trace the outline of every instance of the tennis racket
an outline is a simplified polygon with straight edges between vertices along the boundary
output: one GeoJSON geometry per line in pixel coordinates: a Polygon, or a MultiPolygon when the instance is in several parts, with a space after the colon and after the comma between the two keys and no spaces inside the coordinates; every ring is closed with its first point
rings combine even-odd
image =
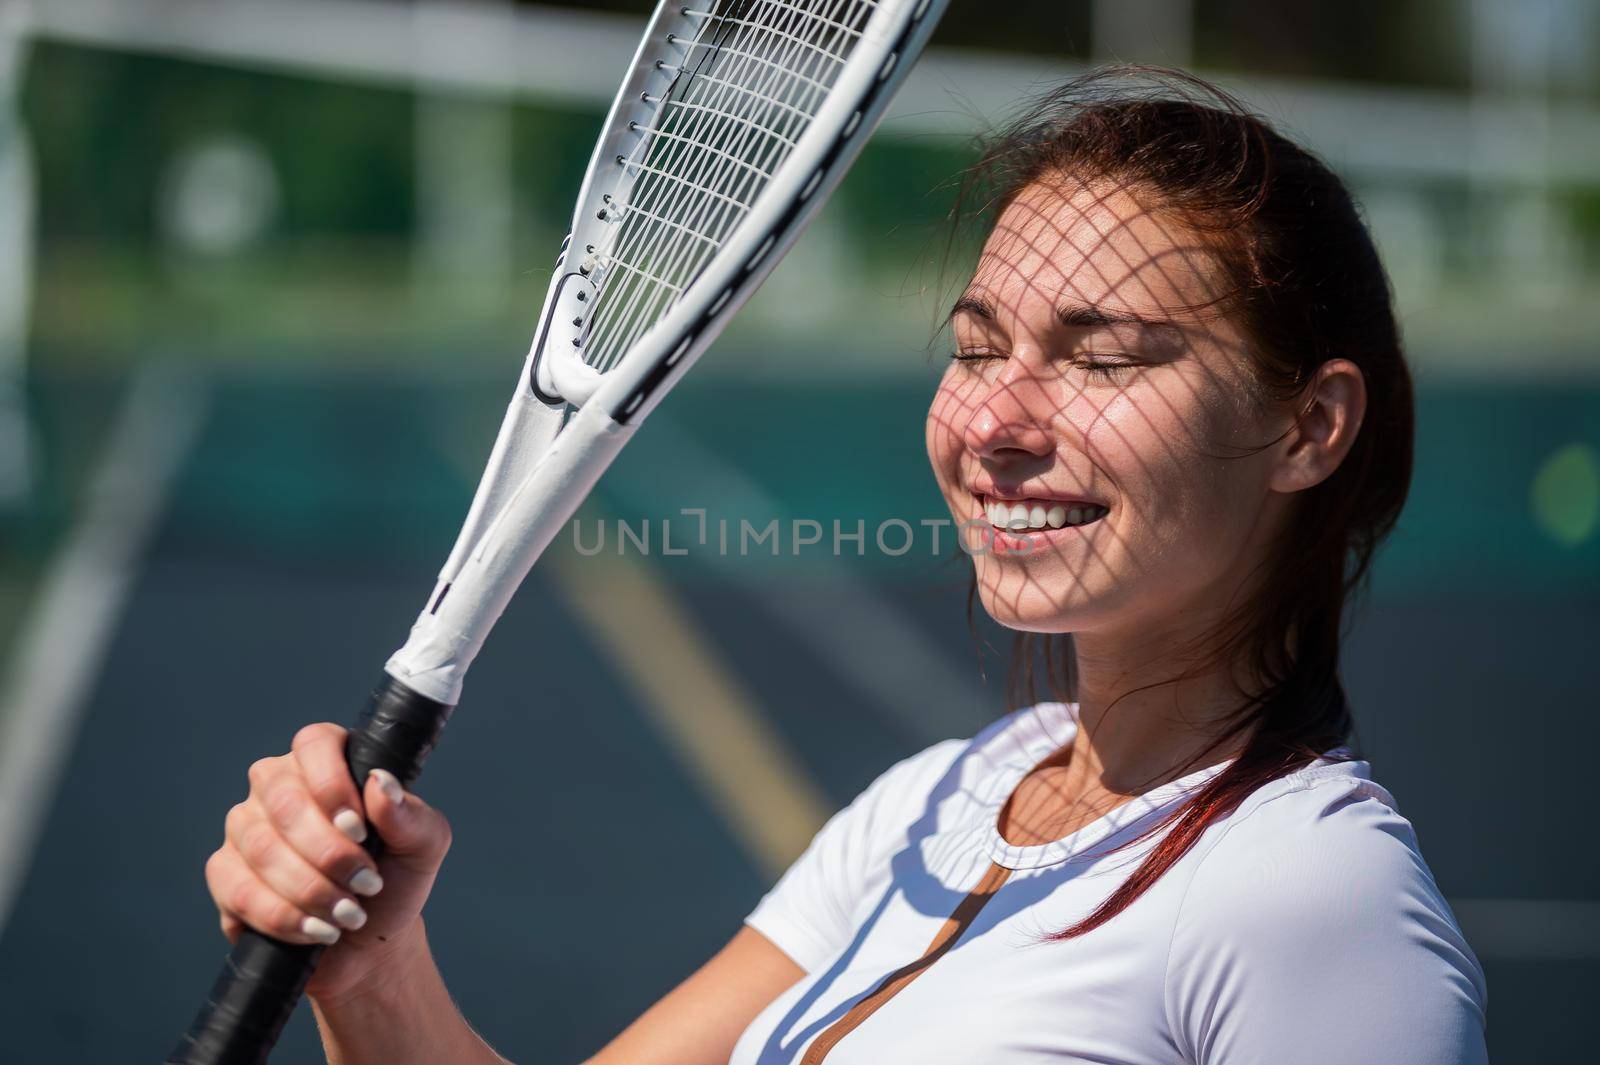
{"type": "MultiPolygon", "coordinates": [[[[407,786],[415,780],[460,695],[465,673],[527,572],[635,431],[785,253],[851,163],[922,47],[947,0],[672,0],[658,6],[616,97],[592,156],[528,357],[461,533],[406,643],[392,657],[348,738],[347,757],[358,785],[375,767],[390,770],[407,786]]],[[[290,945],[250,931],[243,932],[197,1018],[168,1059],[168,1065],[253,1065],[266,1060],[325,948],[290,945]]],[[[377,854],[376,832],[366,845],[377,854]]]]}

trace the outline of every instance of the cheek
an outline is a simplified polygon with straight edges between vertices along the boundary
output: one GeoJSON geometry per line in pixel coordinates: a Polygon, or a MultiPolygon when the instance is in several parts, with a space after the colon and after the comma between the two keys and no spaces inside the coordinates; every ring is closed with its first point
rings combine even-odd
{"type": "Polygon", "coordinates": [[[962,432],[970,417],[970,408],[952,373],[946,374],[935,394],[928,415],[925,430],[925,440],[930,462],[942,490],[949,491],[959,480],[961,456],[963,452],[962,432]]]}
{"type": "Polygon", "coordinates": [[[1103,407],[1084,437],[1093,458],[1114,480],[1123,509],[1120,533],[1133,551],[1143,545],[1147,565],[1169,568],[1154,559],[1193,567],[1198,555],[1214,552],[1225,555],[1246,533],[1259,508],[1263,492],[1256,460],[1241,454],[1237,406],[1209,388],[1194,388],[1189,381],[1166,389],[1130,390],[1103,407]]]}

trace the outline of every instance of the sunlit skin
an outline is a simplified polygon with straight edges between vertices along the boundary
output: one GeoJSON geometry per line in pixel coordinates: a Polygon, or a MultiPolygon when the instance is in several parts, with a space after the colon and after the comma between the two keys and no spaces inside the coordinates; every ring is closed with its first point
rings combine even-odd
{"type": "Polygon", "coordinates": [[[1056,839],[1149,788],[1237,753],[1239,740],[1216,746],[1225,713],[1239,705],[1244,675],[1227,666],[1113,701],[1135,687],[1176,677],[1209,650],[1204,637],[1249,592],[1254,571],[1290,515],[1295,495],[1329,476],[1350,449],[1366,403],[1362,375],[1346,359],[1325,362],[1297,405],[1269,400],[1255,384],[1245,334],[1216,303],[1223,279],[1204,240],[1171,214],[1151,210],[1152,197],[1101,183],[1088,186],[1059,177],[1026,187],[1003,211],[950,318],[954,353],[928,413],[927,447],[940,488],[957,524],[965,524],[982,604],[999,623],[1016,630],[1074,634],[1082,728],[1074,742],[1022,782],[1007,814],[1006,837],[1022,845],[1056,839]],[[1097,504],[1110,509],[1097,522],[1038,532],[991,531],[984,504],[994,498],[1097,504]]]}

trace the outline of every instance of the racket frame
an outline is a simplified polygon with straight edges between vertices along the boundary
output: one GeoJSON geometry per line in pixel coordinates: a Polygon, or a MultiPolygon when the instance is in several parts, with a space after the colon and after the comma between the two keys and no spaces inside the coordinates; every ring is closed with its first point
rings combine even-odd
{"type": "MultiPolygon", "coordinates": [[[[612,171],[637,140],[650,134],[660,113],[643,99],[653,85],[664,91],[673,78],[656,65],[674,57],[660,53],[689,17],[680,6],[658,8],[592,155],[527,366],[501,433],[492,458],[455,551],[407,641],[386,663],[390,675],[437,702],[455,704],[467,669],[515,590],[634,431],[715,338],[795,241],[864,145],[936,22],[946,0],[883,0],[826,98],[789,154],[717,253],[674,305],[639,338],[616,366],[601,375],[582,362],[583,324],[574,293],[595,290],[584,273],[582,258],[596,245],[602,197],[616,188],[612,171]],[[535,420],[530,403],[550,411],[558,398],[582,403],[558,433],[527,448],[512,439],[535,420]]],[[[537,415],[546,428],[552,415],[537,415]]]]}
{"type": "MultiPolygon", "coordinates": [[[[565,317],[564,293],[583,291],[563,249],[525,367],[461,533],[422,615],[371,696],[347,743],[347,761],[358,785],[377,767],[393,772],[407,787],[415,779],[457,701],[464,673],[517,586],[641,422],[694,361],[792,243],[857,153],[930,32],[946,0],[878,0],[878,13],[896,12],[856,45],[873,49],[874,59],[849,63],[798,143],[711,263],[613,369],[602,375],[575,370],[574,351],[582,347],[581,314],[565,317]],[[579,402],[577,413],[567,418],[567,400],[579,402]]],[[[303,991],[324,948],[294,946],[246,929],[192,1026],[167,1058],[168,1065],[263,1065],[303,991]]],[[[591,162],[574,218],[573,233],[583,239],[597,193],[596,175],[614,156],[620,129],[635,134],[620,117],[640,81],[663,72],[646,56],[657,35],[663,44],[675,19],[690,17],[686,8],[662,4],[653,18],[591,162]]],[[[382,849],[375,832],[363,844],[376,858],[382,849]]]]}

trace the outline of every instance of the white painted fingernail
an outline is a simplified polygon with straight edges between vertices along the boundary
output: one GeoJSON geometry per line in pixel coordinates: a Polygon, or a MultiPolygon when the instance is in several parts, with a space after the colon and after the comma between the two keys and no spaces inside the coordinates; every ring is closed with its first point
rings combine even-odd
{"type": "Polygon", "coordinates": [[[364,818],[353,809],[346,808],[339,811],[333,818],[334,825],[344,834],[356,843],[361,843],[366,839],[367,831],[364,818]]]}
{"type": "Polygon", "coordinates": [[[349,930],[358,930],[366,923],[367,917],[366,912],[357,903],[350,899],[340,899],[332,909],[332,914],[336,922],[343,928],[349,930]]]}
{"type": "Polygon", "coordinates": [[[404,801],[404,791],[398,780],[391,772],[381,769],[373,769],[370,774],[378,780],[380,789],[388,800],[395,805],[402,805],[404,801]]]}
{"type": "Polygon", "coordinates": [[[314,916],[307,916],[301,923],[301,932],[316,941],[327,945],[331,945],[337,942],[341,933],[336,927],[314,916]]]}
{"type": "Polygon", "coordinates": [[[349,883],[352,890],[361,895],[369,897],[376,894],[382,889],[383,883],[382,879],[374,870],[364,867],[352,876],[349,883]]]}

